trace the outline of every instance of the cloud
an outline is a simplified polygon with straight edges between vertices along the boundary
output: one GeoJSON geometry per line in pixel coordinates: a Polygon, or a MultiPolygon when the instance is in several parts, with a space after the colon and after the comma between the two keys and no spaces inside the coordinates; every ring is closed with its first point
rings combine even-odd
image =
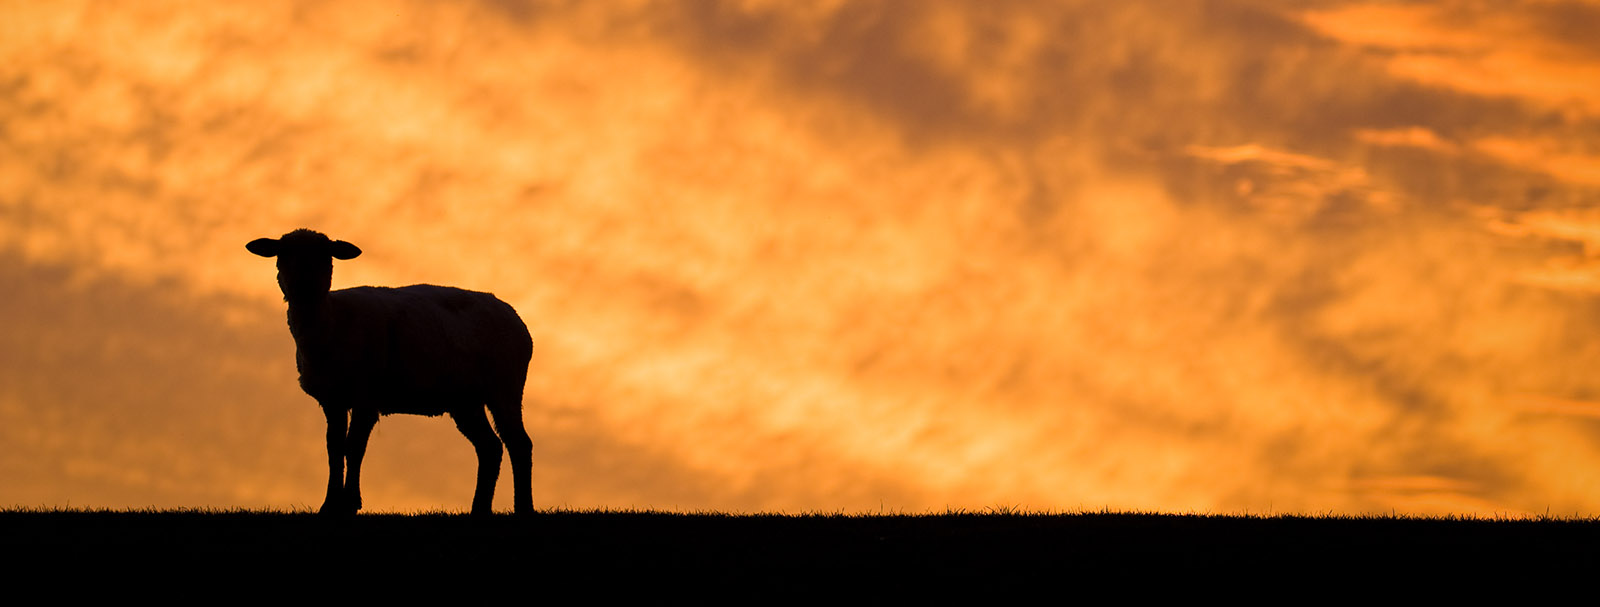
{"type": "Polygon", "coordinates": [[[1576,186],[1593,187],[1600,186],[1600,154],[1577,152],[1568,152],[1560,149],[1577,143],[1569,140],[1552,139],[1532,140],[1507,137],[1486,137],[1473,142],[1473,148],[1504,163],[1547,175],[1576,186]]]}
{"type": "Polygon", "coordinates": [[[1458,150],[1457,146],[1443,139],[1432,130],[1422,127],[1413,126],[1399,129],[1359,129],[1353,134],[1358,141],[1381,146],[1413,147],[1441,153],[1452,153],[1458,150]]]}
{"type": "Polygon", "coordinates": [[[1301,20],[1322,35],[1386,52],[1388,68],[1395,76],[1475,94],[1514,97],[1591,119],[1600,106],[1600,69],[1594,62],[1600,55],[1591,36],[1576,33],[1600,23],[1600,9],[1587,2],[1526,2],[1512,8],[1484,6],[1466,2],[1438,2],[1407,5],[1354,3],[1301,13],[1301,20]]]}

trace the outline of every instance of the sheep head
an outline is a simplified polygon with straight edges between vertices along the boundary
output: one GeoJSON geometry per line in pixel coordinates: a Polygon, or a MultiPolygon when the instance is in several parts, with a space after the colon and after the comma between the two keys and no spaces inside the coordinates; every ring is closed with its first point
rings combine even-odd
{"type": "Polygon", "coordinates": [[[332,259],[348,260],[357,257],[361,252],[359,248],[348,242],[330,239],[323,234],[309,229],[297,229],[277,239],[263,238],[254,240],[246,245],[247,250],[261,257],[277,257],[278,281],[286,300],[291,301],[322,297],[328,293],[331,285],[332,259]]]}

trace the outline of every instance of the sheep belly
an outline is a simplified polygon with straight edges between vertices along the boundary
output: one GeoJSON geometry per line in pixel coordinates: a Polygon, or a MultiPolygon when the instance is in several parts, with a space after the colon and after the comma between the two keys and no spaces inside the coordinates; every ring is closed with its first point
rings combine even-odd
{"type": "Polygon", "coordinates": [[[485,405],[494,390],[515,386],[519,393],[531,354],[531,340],[525,326],[510,306],[489,294],[428,285],[397,288],[363,287],[331,292],[340,342],[330,363],[332,376],[302,371],[302,384],[308,393],[323,402],[322,393],[334,398],[345,397],[374,404],[383,415],[398,413],[435,416],[459,409],[485,405]]]}

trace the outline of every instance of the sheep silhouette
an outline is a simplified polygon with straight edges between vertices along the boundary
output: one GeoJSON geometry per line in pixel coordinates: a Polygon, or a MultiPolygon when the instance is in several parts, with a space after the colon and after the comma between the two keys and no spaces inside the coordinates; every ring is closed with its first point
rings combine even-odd
{"type": "Polygon", "coordinates": [[[529,331],[512,307],[490,294],[432,285],[416,285],[398,288],[360,287],[330,291],[333,259],[350,260],[362,253],[355,245],[300,228],[277,239],[260,238],[245,245],[255,255],[277,258],[278,282],[288,305],[288,324],[297,348],[296,359],[301,389],[317,400],[326,415],[329,474],[326,498],[319,511],[326,515],[352,514],[361,508],[360,468],[370,434],[380,416],[398,413],[434,416],[449,414],[462,434],[473,444],[478,460],[478,475],[471,511],[476,517],[490,514],[502,457],[501,442],[510,453],[515,491],[514,512],[531,513],[531,441],[523,425],[521,403],[532,347],[529,331]],[[485,415],[486,407],[494,421],[493,429],[485,415]]]}

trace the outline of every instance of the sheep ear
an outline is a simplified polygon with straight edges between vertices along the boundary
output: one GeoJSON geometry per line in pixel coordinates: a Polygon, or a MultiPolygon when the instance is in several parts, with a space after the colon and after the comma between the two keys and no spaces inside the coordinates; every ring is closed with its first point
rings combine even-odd
{"type": "Polygon", "coordinates": [[[278,240],[267,238],[260,238],[249,242],[246,246],[247,250],[257,255],[268,258],[277,256],[280,244],[278,240]]]}
{"type": "Polygon", "coordinates": [[[347,260],[355,258],[361,254],[361,250],[353,244],[341,240],[339,241],[331,241],[329,251],[332,257],[342,260],[347,260]]]}

